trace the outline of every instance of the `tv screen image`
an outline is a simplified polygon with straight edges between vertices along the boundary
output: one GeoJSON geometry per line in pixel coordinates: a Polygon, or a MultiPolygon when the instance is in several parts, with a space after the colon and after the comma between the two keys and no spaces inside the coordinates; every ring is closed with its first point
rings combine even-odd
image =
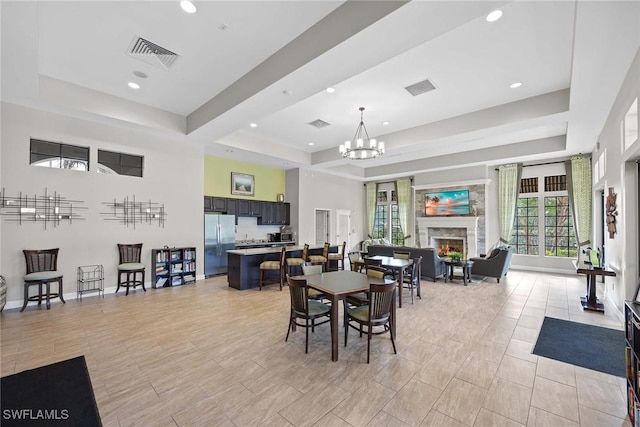
{"type": "Polygon", "coordinates": [[[470,215],[469,190],[456,190],[454,191],[444,191],[425,193],[424,197],[425,215],[428,216],[443,216],[470,215]]]}

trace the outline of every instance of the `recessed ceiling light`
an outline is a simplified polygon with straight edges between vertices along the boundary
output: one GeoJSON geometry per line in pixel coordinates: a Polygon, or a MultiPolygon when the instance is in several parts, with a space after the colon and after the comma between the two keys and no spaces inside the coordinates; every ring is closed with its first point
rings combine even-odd
{"type": "Polygon", "coordinates": [[[251,122],[250,127],[255,128],[258,126],[256,123],[252,123],[251,122]]]}
{"type": "Polygon", "coordinates": [[[180,3],[181,8],[186,12],[190,14],[192,14],[196,12],[196,8],[194,4],[191,1],[187,0],[182,0],[180,3]]]}
{"type": "Polygon", "coordinates": [[[514,89],[519,87],[523,85],[522,84],[521,82],[515,82],[510,85],[510,88],[514,89]]]}
{"type": "Polygon", "coordinates": [[[138,77],[141,78],[147,78],[148,76],[147,74],[141,71],[136,71],[138,70],[134,71],[133,70],[133,74],[138,77]]]}
{"type": "Polygon", "coordinates": [[[383,125],[387,126],[388,125],[391,123],[388,121],[383,121],[382,124],[383,125]]]}
{"type": "Polygon", "coordinates": [[[309,146],[313,146],[316,145],[312,142],[309,142],[308,144],[309,146]]]}
{"type": "Polygon", "coordinates": [[[498,20],[502,17],[503,13],[501,10],[494,10],[487,15],[486,20],[489,22],[494,22],[498,20]]]}
{"type": "Polygon", "coordinates": [[[131,89],[139,89],[140,87],[141,86],[134,82],[129,82],[128,85],[131,89]]]}
{"type": "Polygon", "coordinates": [[[335,88],[331,87],[329,87],[325,90],[329,93],[333,93],[335,92],[335,88]]]}

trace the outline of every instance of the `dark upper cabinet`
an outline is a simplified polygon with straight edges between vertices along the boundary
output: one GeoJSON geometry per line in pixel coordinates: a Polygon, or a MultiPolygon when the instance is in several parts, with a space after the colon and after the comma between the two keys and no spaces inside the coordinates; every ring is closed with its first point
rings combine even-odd
{"type": "Polygon", "coordinates": [[[212,210],[212,201],[210,196],[204,196],[204,211],[207,212],[211,212],[212,210]]]}
{"type": "Polygon", "coordinates": [[[222,197],[204,196],[204,212],[227,212],[227,199],[222,197]]]}
{"type": "Polygon", "coordinates": [[[239,199],[210,196],[204,196],[204,212],[220,212],[236,216],[236,224],[238,217],[257,217],[258,221],[258,225],[289,225],[290,221],[290,203],[285,203],[239,199]]]}
{"type": "Polygon", "coordinates": [[[258,220],[258,225],[288,225],[290,221],[290,203],[266,202],[262,202],[262,216],[258,220]]]}

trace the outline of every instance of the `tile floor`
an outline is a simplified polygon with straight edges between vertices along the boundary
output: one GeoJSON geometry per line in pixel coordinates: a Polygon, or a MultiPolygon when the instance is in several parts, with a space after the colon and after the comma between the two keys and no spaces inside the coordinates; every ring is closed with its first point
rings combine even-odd
{"type": "Polygon", "coordinates": [[[626,426],[626,380],[530,354],[545,315],[623,330],[623,325],[610,306],[605,314],[583,312],[578,298],[585,293],[584,277],[512,271],[499,284],[493,278],[464,287],[461,283],[422,282],[423,298],[412,305],[407,294],[398,315],[397,355],[393,354],[388,335],[377,336],[372,343],[372,362],[366,365],[366,340],[350,332],[349,347],[340,347],[340,361],[331,363],[329,327],[323,324],[311,335],[309,355],[304,353],[304,330],[298,330],[285,342],[289,305],[287,287],[281,293],[276,286],[258,290],[238,291],[228,287],[224,276],[181,287],[124,293],[68,301],[65,305],[55,302],[50,311],[31,306],[23,313],[8,309],[1,316],[1,374],[6,375],[83,354],[88,365],[104,426],[514,426],[626,426]]]}

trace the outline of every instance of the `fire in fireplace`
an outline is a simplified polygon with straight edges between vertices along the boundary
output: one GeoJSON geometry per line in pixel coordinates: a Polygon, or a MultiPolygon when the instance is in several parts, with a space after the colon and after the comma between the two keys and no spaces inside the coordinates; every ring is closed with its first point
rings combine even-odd
{"type": "Polygon", "coordinates": [[[464,255],[465,251],[464,244],[464,239],[439,238],[434,239],[435,246],[438,250],[438,256],[446,256],[452,252],[458,252],[464,255]]]}

